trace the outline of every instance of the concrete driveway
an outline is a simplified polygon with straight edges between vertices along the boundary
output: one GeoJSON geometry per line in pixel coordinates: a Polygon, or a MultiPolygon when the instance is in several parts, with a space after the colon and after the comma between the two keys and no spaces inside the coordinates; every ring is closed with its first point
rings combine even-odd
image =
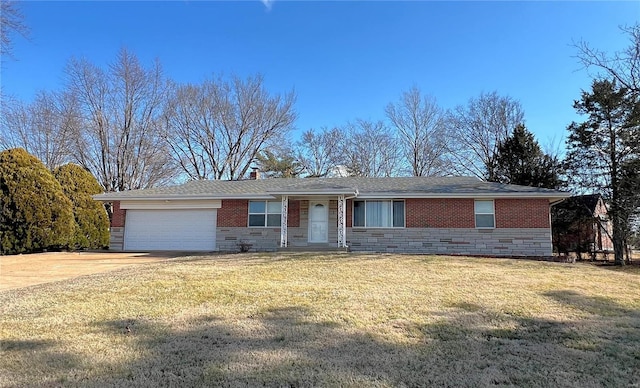
{"type": "Polygon", "coordinates": [[[128,253],[116,252],[51,252],[46,253],[0,256],[0,291],[19,288],[39,284],[73,278],[84,275],[99,273],[129,266],[161,261],[185,255],[177,252],[128,253]]]}

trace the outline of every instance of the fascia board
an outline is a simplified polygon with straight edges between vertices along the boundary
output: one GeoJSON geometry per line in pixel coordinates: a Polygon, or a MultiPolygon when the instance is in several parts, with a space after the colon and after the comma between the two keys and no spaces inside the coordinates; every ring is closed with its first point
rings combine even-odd
{"type": "Polygon", "coordinates": [[[169,200],[211,200],[234,199],[255,199],[262,200],[277,199],[273,195],[261,194],[250,194],[228,195],[195,195],[191,196],[187,195],[165,195],[143,196],[123,196],[104,194],[98,194],[91,197],[95,200],[106,202],[117,201],[146,201],[169,200]]]}
{"type": "Polygon", "coordinates": [[[282,195],[303,196],[311,196],[334,195],[356,195],[358,191],[352,190],[346,190],[344,191],[268,191],[269,194],[276,195],[282,195]]]}
{"type": "Polygon", "coordinates": [[[533,198],[547,198],[551,200],[561,199],[570,197],[571,193],[563,193],[559,192],[560,193],[477,193],[364,193],[366,194],[360,193],[358,196],[359,199],[391,199],[414,198],[435,198],[439,199],[454,198],[485,198],[489,199],[498,198],[512,199],[533,198]]]}

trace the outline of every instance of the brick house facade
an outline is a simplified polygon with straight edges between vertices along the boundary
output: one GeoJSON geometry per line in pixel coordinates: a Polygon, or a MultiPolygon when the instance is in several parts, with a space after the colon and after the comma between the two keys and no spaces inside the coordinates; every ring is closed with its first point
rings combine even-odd
{"type": "MultiPolygon", "coordinates": [[[[140,237],[127,232],[127,226],[142,231],[140,225],[127,225],[129,211],[159,214],[173,212],[166,222],[171,223],[199,206],[206,207],[213,215],[215,228],[200,239],[215,240],[214,249],[220,251],[238,251],[244,249],[259,251],[273,251],[284,248],[347,248],[353,251],[464,254],[503,256],[548,256],[552,254],[550,207],[553,202],[565,198],[568,194],[557,191],[483,182],[469,178],[392,178],[380,179],[329,178],[325,179],[267,180],[203,183],[214,193],[207,199],[202,195],[195,196],[188,191],[196,191],[194,185],[190,188],[181,186],[183,193],[168,195],[157,189],[132,192],[105,194],[96,198],[113,202],[111,249],[138,249],[136,245],[127,243],[140,237]],[[450,192],[440,192],[444,183],[450,192]],[[192,205],[199,200],[201,205],[192,205]]],[[[184,240],[199,233],[199,229],[185,231],[189,223],[176,227],[177,239],[184,240]]],[[[162,249],[162,241],[173,238],[169,229],[169,236],[159,239],[158,247],[162,249]]]]}

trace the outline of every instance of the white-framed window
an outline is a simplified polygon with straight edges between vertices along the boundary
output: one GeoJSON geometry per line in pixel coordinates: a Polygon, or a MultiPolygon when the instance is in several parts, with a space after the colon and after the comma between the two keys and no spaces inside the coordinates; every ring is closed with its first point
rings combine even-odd
{"type": "Polygon", "coordinates": [[[401,228],[405,227],[405,202],[402,200],[354,200],[353,205],[353,227],[389,228],[401,228]]]}
{"type": "Polygon", "coordinates": [[[248,225],[251,227],[281,227],[281,207],[282,205],[280,201],[249,201],[249,220],[248,225]]]}
{"type": "Polygon", "coordinates": [[[495,228],[495,219],[494,200],[475,200],[474,206],[475,214],[475,222],[476,228],[495,228]]]}

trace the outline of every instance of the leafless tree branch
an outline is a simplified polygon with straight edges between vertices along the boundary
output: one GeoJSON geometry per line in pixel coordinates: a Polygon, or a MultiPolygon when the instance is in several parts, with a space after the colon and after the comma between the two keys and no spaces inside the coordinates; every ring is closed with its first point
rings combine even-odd
{"type": "Polygon", "coordinates": [[[411,175],[416,176],[428,176],[441,175],[447,173],[447,166],[445,155],[448,150],[448,137],[446,131],[443,112],[438,106],[434,97],[428,96],[423,97],[421,92],[416,86],[403,93],[399,102],[387,106],[385,111],[388,118],[398,132],[399,144],[406,163],[411,166],[411,175]]]}

